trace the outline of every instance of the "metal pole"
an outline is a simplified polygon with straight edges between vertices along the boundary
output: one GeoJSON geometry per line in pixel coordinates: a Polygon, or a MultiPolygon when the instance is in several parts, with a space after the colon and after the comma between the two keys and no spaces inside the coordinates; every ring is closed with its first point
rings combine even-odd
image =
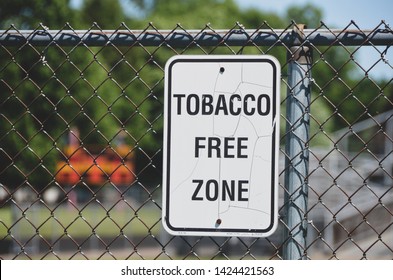
{"type": "Polygon", "coordinates": [[[311,50],[305,46],[293,46],[288,54],[288,75],[287,106],[286,151],[285,194],[284,219],[286,228],[285,233],[285,239],[283,255],[284,259],[292,260],[295,259],[306,259],[307,218],[306,217],[307,210],[308,190],[307,180],[309,163],[308,143],[309,135],[310,82],[311,50]]]}
{"type": "MultiPolygon", "coordinates": [[[[154,46],[169,45],[173,47],[183,47],[190,46],[195,44],[201,46],[216,46],[224,44],[231,46],[243,46],[247,45],[270,46],[288,45],[292,44],[297,35],[290,30],[253,29],[213,30],[206,30],[202,32],[199,30],[191,30],[185,31],[181,30],[131,30],[127,29],[123,30],[48,30],[44,29],[30,30],[21,30],[10,29],[6,30],[0,30],[0,45],[5,46],[23,46],[27,44],[31,44],[35,46],[48,46],[52,45],[67,46],[105,46],[109,45],[124,46],[135,46],[133,45],[154,46]]],[[[308,29],[303,30],[304,38],[304,42],[309,45],[318,46],[329,46],[338,45],[353,46],[368,45],[379,46],[391,45],[393,40],[393,31],[384,25],[377,29],[371,30],[354,30],[346,29],[342,30],[326,29],[308,29]]]]}
{"type": "Polygon", "coordinates": [[[393,169],[393,157],[391,153],[393,152],[393,144],[391,140],[392,138],[393,140],[393,120],[390,116],[386,116],[386,128],[385,128],[387,136],[385,136],[384,142],[384,155],[386,163],[385,166],[387,174],[384,175],[384,184],[389,187],[392,183],[393,169]]]}

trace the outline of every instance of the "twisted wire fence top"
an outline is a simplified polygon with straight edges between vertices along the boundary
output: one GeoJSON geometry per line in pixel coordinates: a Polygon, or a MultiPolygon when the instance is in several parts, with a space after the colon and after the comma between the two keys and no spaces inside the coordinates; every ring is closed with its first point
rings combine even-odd
{"type": "MultiPolygon", "coordinates": [[[[184,47],[194,43],[203,46],[218,46],[224,44],[229,46],[254,45],[262,46],[283,45],[288,46],[301,43],[317,46],[344,45],[349,46],[372,45],[386,45],[390,44],[393,34],[393,30],[383,22],[373,30],[347,29],[329,29],[323,25],[317,29],[305,29],[300,33],[293,30],[291,25],[286,29],[245,29],[239,24],[232,29],[228,30],[214,30],[208,26],[202,30],[185,30],[179,24],[174,30],[157,30],[152,24],[149,28],[142,30],[132,30],[124,25],[120,28],[115,30],[102,30],[98,29],[82,30],[74,30],[70,27],[62,30],[51,30],[44,26],[35,30],[18,30],[14,28],[1,31],[0,42],[5,46],[10,46],[21,45],[27,43],[32,43],[38,46],[54,44],[59,44],[65,46],[75,46],[81,44],[89,46],[103,46],[107,45],[126,46],[130,46],[139,43],[145,46],[159,46],[163,44],[167,44],[176,47],[184,47]]],[[[267,25],[261,27],[270,27],[267,25]]]]}

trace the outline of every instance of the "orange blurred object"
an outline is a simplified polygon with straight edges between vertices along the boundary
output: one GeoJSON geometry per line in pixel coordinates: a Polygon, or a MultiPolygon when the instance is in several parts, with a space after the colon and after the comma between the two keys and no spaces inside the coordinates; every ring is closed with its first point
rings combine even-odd
{"type": "Polygon", "coordinates": [[[66,160],[58,161],[57,166],[56,181],[63,185],[76,185],[81,182],[85,182],[90,185],[102,185],[109,182],[117,186],[131,185],[135,180],[134,169],[134,162],[130,153],[131,151],[130,147],[125,145],[121,145],[115,148],[107,148],[99,153],[95,154],[89,153],[86,149],[79,145],[69,145],[64,150],[64,155],[66,156],[66,160]]]}

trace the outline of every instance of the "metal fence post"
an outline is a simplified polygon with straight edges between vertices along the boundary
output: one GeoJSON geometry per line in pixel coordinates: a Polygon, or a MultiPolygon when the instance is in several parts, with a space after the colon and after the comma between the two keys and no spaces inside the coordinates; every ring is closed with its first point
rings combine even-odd
{"type": "Polygon", "coordinates": [[[285,150],[286,152],[285,193],[284,221],[286,226],[285,233],[285,240],[283,254],[284,259],[306,259],[307,220],[306,215],[307,211],[308,189],[307,181],[309,161],[308,146],[309,130],[310,86],[311,50],[306,46],[293,46],[288,53],[288,74],[287,107],[286,115],[287,121],[285,150]]]}

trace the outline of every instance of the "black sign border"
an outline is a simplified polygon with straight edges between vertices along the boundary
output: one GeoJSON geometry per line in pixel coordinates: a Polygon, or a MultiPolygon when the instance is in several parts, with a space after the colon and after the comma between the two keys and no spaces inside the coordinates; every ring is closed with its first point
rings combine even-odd
{"type": "MultiPolygon", "coordinates": [[[[247,229],[215,228],[198,228],[176,227],[172,226],[169,221],[170,183],[170,175],[171,135],[171,131],[172,81],[172,69],[175,64],[185,62],[190,63],[194,62],[199,63],[207,62],[226,63],[230,62],[243,63],[261,62],[270,64],[273,69],[273,96],[272,125],[277,115],[277,98],[279,98],[279,92],[277,92],[277,83],[276,83],[278,72],[275,62],[265,56],[257,59],[254,55],[252,58],[243,57],[235,58],[216,58],[212,56],[197,58],[195,56],[188,58],[181,56],[181,57],[173,59],[168,66],[167,81],[169,82],[165,85],[168,95],[164,98],[168,98],[167,105],[167,118],[165,121],[167,128],[167,136],[166,147],[167,151],[166,164],[166,180],[165,184],[166,190],[166,200],[165,215],[163,218],[163,223],[165,223],[167,227],[178,235],[192,235],[184,232],[199,234],[197,233],[225,233],[254,234],[256,235],[270,232],[275,225],[277,220],[278,213],[275,213],[276,180],[275,169],[277,159],[275,149],[272,153],[271,188],[271,214],[270,225],[264,229],[247,229]]],[[[272,135],[272,147],[276,148],[276,137],[277,121],[274,125],[272,135]]],[[[228,236],[235,236],[232,234],[228,234],[228,236]]],[[[225,237],[225,234],[220,235],[225,237]]]]}

